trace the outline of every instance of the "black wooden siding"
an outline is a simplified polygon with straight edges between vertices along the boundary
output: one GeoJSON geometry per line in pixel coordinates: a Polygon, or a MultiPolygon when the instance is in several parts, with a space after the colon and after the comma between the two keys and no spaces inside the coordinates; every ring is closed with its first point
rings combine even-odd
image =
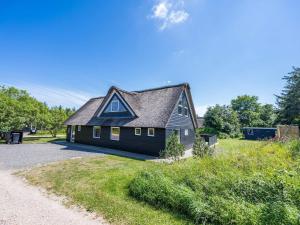
{"type": "MultiPolygon", "coordinates": [[[[185,145],[186,149],[188,149],[192,147],[195,139],[195,129],[192,121],[190,109],[188,109],[188,117],[181,115],[178,114],[178,101],[177,103],[166,126],[166,138],[168,138],[172,133],[175,129],[180,130],[180,142],[185,145]],[[188,136],[185,136],[185,129],[189,129],[188,136]]],[[[185,94],[183,92],[184,97],[186,98],[185,94]]]]}
{"type": "Polygon", "coordinates": [[[93,126],[81,126],[81,132],[78,131],[78,126],[76,126],[75,137],[75,142],[79,143],[99,146],[111,148],[119,149],[132,152],[151,155],[155,156],[159,156],[159,152],[165,148],[165,129],[155,128],[155,136],[151,137],[147,136],[147,128],[141,128],[142,132],[142,136],[135,136],[135,128],[125,127],[120,127],[120,140],[116,141],[110,140],[111,127],[101,126],[101,136],[99,139],[93,138],[93,126]]]}

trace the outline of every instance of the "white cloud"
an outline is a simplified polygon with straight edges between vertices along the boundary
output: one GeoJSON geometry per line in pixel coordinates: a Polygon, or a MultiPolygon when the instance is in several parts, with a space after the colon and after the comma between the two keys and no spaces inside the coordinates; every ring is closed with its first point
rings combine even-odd
{"type": "Polygon", "coordinates": [[[27,90],[30,95],[34,97],[38,100],[42,102],[46,102],[49,106],[56,106],[61,105],[65,107],[74,107],[78,108],[83,105],[86,101],[92,97],[89,93],[87,93],[79,91],[70,90],[59,88],[42,85],[29,83],[31,84],[25,83],[18,83],[16,84],[4,84],[7,86],[13,86],[17,88],[27,90]]]}
{"type": "Polygon", "coordinates": [[[196,104],[195,108],[197,115],[203,117],[206,112],[209,106],[210,105],[206,105],[198,106],[196,104]]]}
{"type": "Polygon", "coordinates": [[[164,30],[169,27],[175,24],[179,24],[184,22],[188,19],[189,15],[185,10],[184,7],[184,1],[182,0],[181,1],[177,0],[158,0],[157,4],[154,5],[152,9],[152,14],[150,18],[158,20],[160,25],[159,28],[160,30],[164,30]]]}
{"type": "Polygon", "coordinates": [[[158,4],[153,7],[153,17],[156,18],[164,19],[167,18],[168,13],[170,8],[172,5],[170,3],[166,2],[159,2],[158,4]]]}

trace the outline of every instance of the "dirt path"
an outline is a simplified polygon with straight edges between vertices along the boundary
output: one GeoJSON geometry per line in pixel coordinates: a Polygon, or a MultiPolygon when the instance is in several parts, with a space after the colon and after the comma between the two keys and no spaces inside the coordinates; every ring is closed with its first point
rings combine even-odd
{"type": "Polygon", "coordinates": [[[85,213],[75,209],[68,209],[62,205],[59,201],[48,197],[37,188],[28,185],[19,178],[11,175],[9,171],[0,171],[0,225],[97,225],[102,225],[107,224],[102,220],[93,218],[92,214],[85,213]]]}

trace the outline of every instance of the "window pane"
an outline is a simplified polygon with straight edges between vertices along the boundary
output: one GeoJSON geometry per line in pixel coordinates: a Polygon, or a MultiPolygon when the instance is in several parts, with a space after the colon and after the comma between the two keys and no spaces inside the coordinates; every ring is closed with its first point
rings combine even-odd
{"type": "Polygon", "coordinates": [[[148,136],[154,136],[154,128],[148,128],[148,136]]]}
{"type": "Polygon", "coordinates": [[[182,107],[180,106],[178,106],[178,114],[182,115],[182,107]]]}
{"type": "Polygon", "coordinates": [[[118,111],[119,111],[119,101],[118,100],[114,100],[113,102],[112,100],[111,107],[111,111],[115,112],[118,111]]]}
{"type": "Polygon", "coordinates": [[[111,140],[119,140],[120,132],[120,128],[118,127],[112,127],[111,130],[111,140]]]}
{"type": "Polygon", "coordinates": [[[95,138],[99,138],[100,136],[101,131],[101,127],[97,126],[95,126],[93,131],[93,135],[95,138]]]}
{"type": "Polygon", "coordinates": [[[186,129],[185,130],[185,136],[188,136],[188,131],[190,130],[186,129]]]}
{"type": "Polygon", "coordinates": [[[184,108],[184,115],[187,116],[188,116],[188,108],[184,108]]]}
{"type": "Polygon", "coordinates": [[[141,128],[135,128],[135,135],[141,135],[141,128]]]}

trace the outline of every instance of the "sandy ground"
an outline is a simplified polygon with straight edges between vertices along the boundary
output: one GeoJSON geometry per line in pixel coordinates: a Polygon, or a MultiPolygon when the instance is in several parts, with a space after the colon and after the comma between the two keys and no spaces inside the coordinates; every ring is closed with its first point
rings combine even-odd
{"type": "Polygon", "coordinates": [[[101,225],[108,224],[103,219],[94,217],[94,215],[75,208],[67,208],[60,203],[59,198],[50,197],[45,193],[41,192],[37,187],[30,186],[20,178],[13,175],[8,171],[0,170],[0,225],[97,225],[101,225]]]}

